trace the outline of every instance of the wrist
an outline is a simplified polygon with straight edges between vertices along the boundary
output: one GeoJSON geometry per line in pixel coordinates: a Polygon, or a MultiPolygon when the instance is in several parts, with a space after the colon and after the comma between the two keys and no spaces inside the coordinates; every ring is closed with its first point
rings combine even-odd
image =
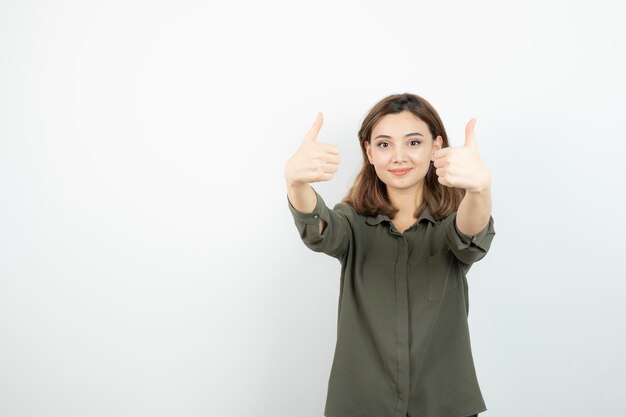
{"type": "Polygon", "coordinates": [[[474,194],[485,194],[489,192],[491,187],[491,174],[486,169],[480,180],[475,184],[477,185],[466,188],[466,192],[474,194]]]}
{"type": "Polygon", "coordinates": [[[301,188],[307,185],[307,183],[302,181],[294,180],[287,178],[286,179],[286,184],[288,188],[301,188]]]}
{"type": "Polygon", "coordinates": [[[473,188],[468,188],[467,187],[466,192],[471,194],[482,195],[486,194],[490,192],[490,185],[485,185],[487,186],[481,186],[473,188]]]}

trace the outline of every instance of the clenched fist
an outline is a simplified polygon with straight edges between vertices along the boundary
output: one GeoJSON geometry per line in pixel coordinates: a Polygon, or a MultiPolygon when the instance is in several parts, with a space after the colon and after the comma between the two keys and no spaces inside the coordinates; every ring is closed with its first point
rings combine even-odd
{"type": "Polygon", "coordinates": [[[339,150],[337,146],[330,144],[318,142],[317,137],[323,123],[323,114],[319,112],[314,123],[304,138],[297,150],[287,162],[285,166],[285,177],[288,184],[298,184],[332,180],[338,168],[340,162],[339,155],[339,150]]]}

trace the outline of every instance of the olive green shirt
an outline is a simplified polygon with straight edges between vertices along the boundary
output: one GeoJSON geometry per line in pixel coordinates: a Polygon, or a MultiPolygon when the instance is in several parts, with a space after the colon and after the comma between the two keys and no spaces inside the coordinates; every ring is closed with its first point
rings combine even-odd
{"type": "Polygon", "coordinates": [[[349,205],[340,202],[330,210],[316,191],[317,203],[311,214],[297,211],[287,197],[289,208],[302,241],[310,249],[337,258],[341,264],[337,335],[334,357],[330,373],[324,415],[328,417],[405,417],[407,413],[411,417],[464,417],[486,411],[486,406],[480,390],[474,366],[467,318],[469,313],[468,285],[466,276],[472,264],[485,256],[495,235],[493,216],[482,231],[473,237],[462,234],[455,225],[456,212],[437,222],[427,208],[412,226],[400,234],[387,215],[368,216],[360,215],[349,205]],[[327,223],[321,235],[318,227],[320,217],[327,223]]]}

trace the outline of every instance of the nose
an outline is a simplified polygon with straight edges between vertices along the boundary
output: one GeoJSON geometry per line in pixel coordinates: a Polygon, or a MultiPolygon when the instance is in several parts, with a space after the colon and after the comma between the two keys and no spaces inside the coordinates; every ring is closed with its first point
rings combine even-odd
{"type": "Polygon", "coordinates": [[[394,163],[398,163],[406,161],[406,153],[403,145],[401,144],[397,146],[396,145],[394,156],[394,163]]]}

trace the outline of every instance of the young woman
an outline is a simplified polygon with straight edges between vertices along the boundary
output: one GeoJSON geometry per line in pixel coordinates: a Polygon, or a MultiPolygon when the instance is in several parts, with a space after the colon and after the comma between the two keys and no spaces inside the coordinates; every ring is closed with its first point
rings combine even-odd
{"type": "Polygon", "coordinates": [[[301,238],[307,248],[337,258],[341,264],[337,341],[329,381],[324,415],[328,417],[471,417],[486,410],[474,367],[468,325],[469,304],[467,274],[473,264],[485,256],[495,235],[494,223],[491,214],[490,173],[479,157],[474,131],[475,118],[467,124],[463,147],[450,148],[444,126],[432,105],[420,96],[407,93],[386,97],[374,106],[364,120],[358,134],[364,164],[344,200],[330,209],[309,183],[332,179],[340,163],[338,147],[316,140],[322,125],[321,112],[298,149],[285,165],[288,205],[301,238]]]}

